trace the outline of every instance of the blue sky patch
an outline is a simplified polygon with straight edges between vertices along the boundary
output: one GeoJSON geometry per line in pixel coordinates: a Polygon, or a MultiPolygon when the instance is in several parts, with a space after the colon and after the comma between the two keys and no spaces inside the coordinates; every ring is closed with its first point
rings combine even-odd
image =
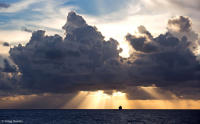
{"type": "Polygon", "coordinates": [[[64,5],[71,5],[76,6],[80,9],[78,9],[78,13],[82,13],[96,16],[106,14],[113,13],[111,12],[117,11],[121,9],[127,5],[130,0],[72,0],[70,1],[65,3],[64,5]]]}

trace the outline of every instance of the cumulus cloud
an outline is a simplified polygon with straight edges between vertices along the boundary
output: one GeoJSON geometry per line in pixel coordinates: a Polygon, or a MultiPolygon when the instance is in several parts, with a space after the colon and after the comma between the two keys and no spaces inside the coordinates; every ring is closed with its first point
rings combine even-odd
{"type": "MultiPolygon", "coordinates": [[[[149,85],[153,84],[164,89],[176,91],[177,89],[181,89],[186,87],[191,90],[194,88],[199,87],[200,84],[198,83],[200,74],[200,69],[199,60],[198,62],[194,53],[195,48],[190,46],[197,43],[196,41],[198,36],[194,31],[192,31],[190,19],[182,16],[179,17],[170,19],[168,23],[168,32],[164,34],[160,34],[159,36],[154,38],[148,39],[144,36],[137,36],[129,34],[126,37],[126,39],[132,46],[136,51],[136,52],[132,54],[136,54],[137,58],[134,62],[130,64],[130,76],[132,76],[135,81],[143,85],[149,85]],[[179,30],[173,30],[177,28],[179,30]]],[[[138,29],[140,33],[145,34],[151,36],[149,32],[143,27],[139,27],[138,29]]],[[[179,93],[175,92],[178,96],[185,95],[189,93],[189,89],[188,91],[179,93]]],[[[195,96],[199,99],[199,91],[195,90],[197,91],[195,96]]]]}
{"type": "Polygon", "coordinates": [[[41,30],[33,32],[31,39],[25,46],[19,45],[15,47],[10,50],[10,55],[14,62],[18,65],[19,69],[22,74],[21,82],[23,87],[30,89],[40,92],[69,92],[80,89],[83,87],[87,88],[89,86],[99,89],[97,85],[103,85],[100,83],[107,83],[108,81],[117,82],[116,74],[118,77],[121,70],[120,65],[121,67],[118,46],[118,42],[113,39],[106,41],[100,32],[98,32],[96,28],[88,25],[81,16],[76,15],[73,11],[68,16],[66,25],[62,28],[66,30],[66,36],[64,40],[59,35],[51,36],[45,36],[45,32],[41,30]]]}
{"type": "Polygon", "coordinates": [[[176,31],[177,28],[177,31],[182,32],[187,32],[191,31],[191,20],[190,22],[189,18],[183,16],[179,16],[181,17],[170,19],[168,22],[168,26],[170,30],[171,27],[172,31],[174,27],[176,31]]]}
{"type": "Polygon", "coordinates": [[[174,17],[170,19],[169,18],[168,25],[168,31],[171,33],[175,36],[179,38],[183,38],[181,37],[186,36],[188,39],[189,40],[192,42],[196,41],[197,39],[198,41],[198,34],[192,30],[192,23],[190,18],[188,17],[182,16],[178,16],[180,17],[174,17]]]}
{"type": "MultiPolygon", "coordinates": [[[[17,67],[13,70],[9,63],[5,62],[5,70],[10,70],[6,72],[12,73],[12,77],[1,78],[6,82],[9,78],[18,82],[13,86],[9,86],[11,90],[14,86],[22,92],[26,91],[27,94],[48,93],[67,93],[84,90],[120,90],[128,93],[130,99],[156,99],[139,88],[155,85],[157,94],[166,94],[161,97],[164,99],[174,98],[172,94],[176,94],[180,98],[199,98],[200,95],[199,90],[190,91],[200,86],[199,82],[200,78],[200,66],[198,62],[191,46],[196,41],[194,37],[190,35],[191,32],[196,34],[192,29],[190,19],[182,16],[178,18],[169,20],[168,32],[155,37],[143,26],[138,27],[138,30],[141,35],[139,36],[127,34],[125,38],[135,50],[129,58],[123,58],[119,56],[118,42],[113,39],[106,41],[96,27],[88,25],[85,20],[74,12],[70,12],[67,18],[67,22],[63,27],[66,33],[65,39],[58,35],[50,36],[45,35],[45,31],[40,30],[33,32],[30,41],[24,46],[20,44],[10,49],[10,56],[17,67]],[[177,27],[181,30],[170,30],[173,26],[177,27]],[[142,94],[133,97],[136,92],[142,94]],[[177,89],[181,89],[181,92],[177,92],[177,89]]],[[[1,83],[1,88],[9,85],[5,83],[1,83]]]]}
{"type": "Polygon", "coordinates": [[[180,17],[175,17],[169,20],[168,23],[168,31],[176,37],[180,39],[185,36],[189,42],[187,43],[191,44],[189,46],[192,51],[194,51],[199,46],[200,40],[198,34],[194,31],[192,29],[192,23],[190,18],[188,17],[182,16],[178,16],[180,17]]]}

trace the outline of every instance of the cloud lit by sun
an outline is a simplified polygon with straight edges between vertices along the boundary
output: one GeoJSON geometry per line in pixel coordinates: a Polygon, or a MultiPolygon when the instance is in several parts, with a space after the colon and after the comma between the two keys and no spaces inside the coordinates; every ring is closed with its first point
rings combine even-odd
{"type": "MultiPolygon", "coordinates": [[[[174,97],[174,99],[168,100],[157,99],[153,100],[132,100],[128,99],[127,94],[122,92],[113,90],[111,94],[108,94],[103,91],[104,90],[101,90],[97,91],[81,91],[73,98],[63,106],[63,108],[82,109],[118,109],[119,106],[123,106],[123,109],[187,109],[196,109],[200,108],[200,100],[190,100],[178,99],[174,97]]],[[[141,87],[141,89],[142,89],[154,97],[158,98],[162,98],[163,96],[158,94],[156,91],[156,87],[141,87]]]]}
{"type": "Polygon", "coordinates": [[[111,95],[104,93],[104,91],[100,90],[98,91],[80,91],[70,102],[65,105],[67,106],[71,106],[76,103],[79,103],[76,108],[83,109],[114,109],[119,107],[120,105],[128,108],[129,106],[127,97],[126,93],[124,93],[117,91],[113,91],[111,95]]]}
{"type": "Polygon", "coordinates": [[[42,108],[85,109],[117,109],[121,106],[125,109],[200,109],[200,67],[200,27],[198,14],[194,14],[199,12],[196,0],[190,5],[186,1],[185,4],[177,5],[181,2],[172,2],[172,0],[166,0],[169,2],[159,2],[151,0],[129,0],[125,1],[121,0],[116,0],[113,4],[113,0],[96,0],[85,2],[78,0],[63,0],[59,1],[51,0],[20,0],[10,2],[0,2],[0,90],[0,108],[42,108]],[[168,9],[173,7],[177,9],[168,9]]]}
{"type": "MultiPolygon", "coordinates": [[[[65,109],[119,109],[117,108],[122,105],[123,109],[199,109],[200,107],[200,100],[184,99],[179,99],[175,98],[171,99],[162,99],[162,98],[164,94],[160,95],[160,93],[158,96],[157,87],[150,86],[152,87],[141,87],[141,90],[142,89],[154,97],[159,98],[157,99],[149,99],[145,100],[131,99],[128,98],[128,94],[118,91],[113,90],[112,92],[106,92],[102,90],[96,91],[81,91],[76,94],[71,100],[67,100],[65,104],[60,108],[65,109]]],[[[51,96],[51,94],[44,94],[43,96],[39,96],[34,94],[32,95],[20,95],[0,98],[0,103],[1,101],[0,107],[14,107],[21,104],[24,105],[25,102],[26,104],[26,100],[31,101],[33,101],[39,99],[43,99],[46,97],[52,97],[56,98],[60,96],[51,96]]],[[[63,101],[65,100],[63,97],[63,101]]],[[[53,100],[52,103],[54,103],[53,100]]]]}
{"type": "Polygon", "coordinates": [[[119,49],[122,49],[121,53],[119,55],[124,58],[126,58],[130,57],[130,53],[131,54],[133,50],[129,44],[128,42],[124,41],[123,42],[119,42],[119,49]]]}

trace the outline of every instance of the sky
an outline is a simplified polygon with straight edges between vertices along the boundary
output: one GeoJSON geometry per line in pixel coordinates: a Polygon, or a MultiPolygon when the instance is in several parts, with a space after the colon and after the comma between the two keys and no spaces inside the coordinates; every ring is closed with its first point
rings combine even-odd
{"type": "Polygon", "coordinates": [[[155,0],[0,0],[0,108],[42,108],[109,109],[114,109],[121,105],[127,109],[200,109],[200,45],[200,17],[199,15],[200,5],[199,0],[167,0],[163,1],[155,0]]]}

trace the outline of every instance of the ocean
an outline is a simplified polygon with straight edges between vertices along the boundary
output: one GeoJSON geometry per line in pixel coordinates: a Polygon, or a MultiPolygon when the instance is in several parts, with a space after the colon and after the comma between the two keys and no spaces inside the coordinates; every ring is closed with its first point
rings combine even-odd
{"type": "Polygon", "coordinates": [[[81,110],[77,109],[73,110],[58,109],[54,110],[55,109],[49,110],[48,109],[42,110],[38,109],[28,110],[6,110],[2,109],[1,111],[0,109],[0,124],[200,124],[200,110],[120,110],[122,111],[116,110],[81,110]]]}

